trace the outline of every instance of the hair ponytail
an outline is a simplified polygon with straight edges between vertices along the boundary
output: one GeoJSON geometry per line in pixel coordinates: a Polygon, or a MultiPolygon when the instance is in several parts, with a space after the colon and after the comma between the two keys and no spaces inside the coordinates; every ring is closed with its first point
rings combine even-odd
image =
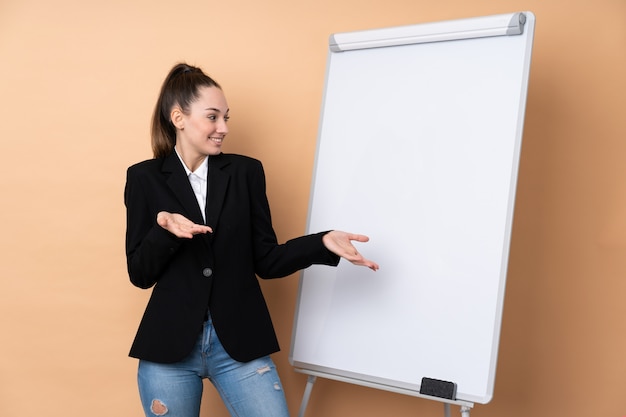
{"type": "Polygon", "coordinates": [[[221,88],[217,82],[207,75],[199,68],[183,63],[179,63],[172,68],[164,81],[153,113],[151,129],[151,140],[153,153],[155,158],[167,156],[172,152],[176,143],[176,129],[171,120],[170,113],[175,106],[179,106],[184,113],[188,114],[190,104],[197,100],[200,87],[212,87],[221,88]]]}

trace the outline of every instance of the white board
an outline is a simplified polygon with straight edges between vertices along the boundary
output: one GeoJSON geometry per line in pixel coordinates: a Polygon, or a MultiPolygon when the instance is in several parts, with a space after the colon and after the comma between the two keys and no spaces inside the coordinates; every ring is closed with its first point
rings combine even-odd
{"type": "Polygon", "coordinates": [[[393,390],[397,387],[418,393],[422,376],[457,383],[457,400],[488,403],[493,394],[520,152],[535,16],[525,12],[333,35],[331,39],[308,221],[309,233],[333,228],[369,235],[370,242],[359,247],[363,254],[381,265],[378,273],[343,262],[336,268],[313,266],[302,273],[290,355],[291,364],[300,370],[393,390]]]}

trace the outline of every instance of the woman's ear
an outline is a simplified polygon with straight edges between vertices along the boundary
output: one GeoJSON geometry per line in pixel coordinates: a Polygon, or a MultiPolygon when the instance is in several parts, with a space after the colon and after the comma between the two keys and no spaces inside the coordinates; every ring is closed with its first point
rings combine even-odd
{"type": "Polygon", "coordinates": [[[171,112],[170,114],[170,118],[173,125],[179,130],[184,130],[184,121],[183,114],[182,110],[178,107],[174,107],[171,112]]]}

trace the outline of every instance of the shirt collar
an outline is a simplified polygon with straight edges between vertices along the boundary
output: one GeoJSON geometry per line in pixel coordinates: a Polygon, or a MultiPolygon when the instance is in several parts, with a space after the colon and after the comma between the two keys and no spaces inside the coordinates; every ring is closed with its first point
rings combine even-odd
{"type": "Polygon", "coordinates": [[[192,172],[187,166],[180,155],[175,146],[174,148],[175,152],[183,166],[188,177],[192,173],[205,181],[207,180],[208,174],[208,155],[201,164],[196,170],[192,172]]]}

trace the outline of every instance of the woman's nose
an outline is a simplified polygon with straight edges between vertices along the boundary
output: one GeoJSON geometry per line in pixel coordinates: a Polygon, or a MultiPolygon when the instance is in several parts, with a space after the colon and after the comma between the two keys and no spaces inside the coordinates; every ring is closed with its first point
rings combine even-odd
{"type": "Polygon", "coordinates": [[[228,126],[226,120],[222,119],[220,119],[220,122],[217,127],[219,132],[224,134],[228,133],[228,126]]]}

